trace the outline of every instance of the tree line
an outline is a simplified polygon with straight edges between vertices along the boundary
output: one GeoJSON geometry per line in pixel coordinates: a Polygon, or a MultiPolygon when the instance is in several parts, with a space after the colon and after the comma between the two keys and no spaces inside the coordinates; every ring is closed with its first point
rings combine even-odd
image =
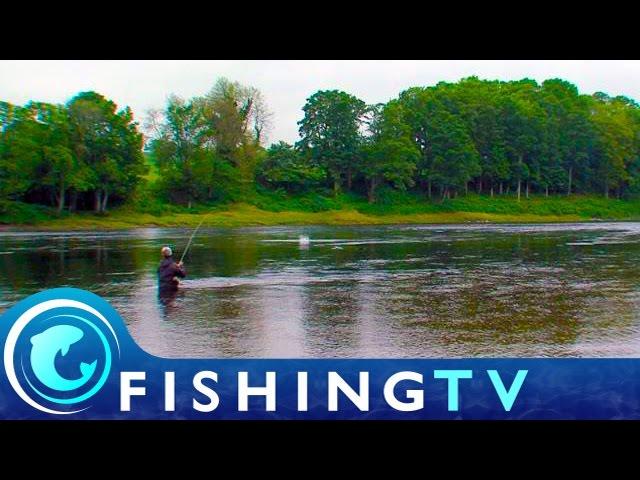
{"type": "Polygon", "coordinates": [[[118,111],[115,103],[94,92],[84,92],[77,95],[65,105],[61,105],[38,102],[30,102],[24,106],[16,106],[0,101],[0,200],[18,200],[57,206],[58,211],[62,211],[68,203],[69,210],[86,209],[105,212],[110,201],[126,200],[138,184],[146,168],[142,151],[143,140],[129,108],[118,111]]]}
{"type": "Polygon", "coordinates": [[[640,190],[640,108],[634,100],[621,96],[611,97],[603,93],[582,96],[572,83],[557,79],[545,80],[541,85],[533,80],[510,81],[484,81],[473,76],[455,83],[441,82],[435,86],[410,88],[386,104],[370,106],[353,96],[341,91],[321,91],[309,98],[304,108],[304,118],[299,122],[301,140],[295,147],[282,144],[270,148],[271,164],[264,177],[266,181],[291,189],[322,178],[331,182],[336,193],[342,189],[366,191],[370,201],[374,201],[376,189],[382,184],[401,189],[413,188],[429,197],[451,198],[472,188],[480,194],[512,194],[519,199],[533,192],[544,194],[600,193],[608,197],[612,192],[619,197],[636,193],[640,190]],[[287,175],[284,170],[299,172],[297,176],[287,175]]]}
{"type": "Polygon", "coordinates": [[[410,190],[438,201],[472,191],[487,195],[511,195],[519,200],[532,194],[598,194],[625,197],[640,193],[640,107],[633,99],[601,93],[582,95],[575,86],[564,80],[485,81],[472,76],[455,83],[442,82],[434,86],[410,88],[385,104],[370,105],[347,92],[335,90],[318,91],[307,99],[299,125],[300,140],[293,145],[281,141],[264,148],[272,117],[261,91],[223,78],[206,95],[187,99],[172,95],[163,110],[149,111],[142,127],[134,121],[131,109],[118,110],[115,103],[94,92],[81,92],[63,106],[33,101],[22,107],[0,101],[0,201],[15,200],[52,205],[58,209],[107,211],[108,206],[131,200],[142,185],[167,202],[184,205],[242,199],[262,189],[281,191],[289,195],[310,192],[354,192],[375,201],[380,188],[410,190]],[[145,176],[151,164],[158,172],[151,185],[145,176]]]}
{"type": "Polygon", "coordinates": [[[270,124],[271,114],[260,91],[255,88],[245,86],[222,77],[206,95],[185,100],[175,95],[170,96],[164,111],[153,111],[149,113],[145,127],[150,137],[148,148],[151,157],[159,170],[160,178],[157,186],[160,194],[164,194],[169,201],[190,206],[195,202],[204,202],[231,199],[238,199],[251,193],[254,188],[256,168],[266,155],[263,145],[267,128],[270,124]]]}

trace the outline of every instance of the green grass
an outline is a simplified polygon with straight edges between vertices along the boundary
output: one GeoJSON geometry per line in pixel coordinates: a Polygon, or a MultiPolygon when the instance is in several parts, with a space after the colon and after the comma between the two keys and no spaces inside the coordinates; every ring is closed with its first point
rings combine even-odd
{"type": "Polygon", "coordinates": [[[246,197],[246,202],[211,205],[196,205],[193,209],[159,202],[151,191],[141,193],[132,204],[114,209],[106,214],[98,215],[88,212],[57,215],[54,209],[16,202],[0,203],[0,224],[23,229],[73,230],[88,229],[123,229],[147,226],[195,226],[203,219],[206,226],[235,227],[253,225],[297,225],[320,224],[338,225],[416,223],[466,223],[471,222],[514,223],[567,222],[598,220],[640,220],[640,200],[621,200],[590,196],[552,197],[532,197],[518,202],[512,197],[490,197],[471,194],[442,202],[430,201],[419,195],[400,192],[382,191],[378,203],[370,204],[360,196],[342,195],[336,198],[318,193],[295,196],[287,196],[278,192],[258,192],[246,197]]]}
{"type": "Polygon", "coordinates": [[[490,197],[471,194],[453,199],[442,201],[429,202],[415,195],[400,193],[390,200],[360,207],[359,211],[375,215],[396,214],[411,214],[457,212],[469,212],[516,216],[530,215],[543,216],[562,216],[567,215],[576,216],[586,219],[640,219],[640,199],[630,200],[607,199],[603,197],[574,195],[569,197],[563,196],[552,197],[532,196],[528,199],[522,198],[520,202],[513,196],[490,197]]]}
{"type": "Polygon", "coordinates": [[[150,153],[144,152],[145,163],[148,169],[146,175],[142,177],[144,178],[147,184],[152,184],[159,179],[159,171],[158,167],[156,163],[152,158],[150,153]]]}
{"type": "Polygon", "coordinates": [[[351,195],[342,195],[335,199],[331,195],[310,194],[286,197],[282,194],[272,193],[261,193],[249,202],[262,210],[281,212],[286,211],[298,211],[319,212],[333,210],[355,210],[360,213],[372,216],[438,214],[460,212],[516,216],[575,216],[585,219],[640,219],[640,199],[628,200],[608,199],[597,196],[532,196],[528,199],[523,197],[519,203],[514,196],[488,196],[471,194],[443,201],[435,200],[429,201],[424,195],[390,190],[381,190],[376,203],[370,204],[361,196],[351,195]]]}

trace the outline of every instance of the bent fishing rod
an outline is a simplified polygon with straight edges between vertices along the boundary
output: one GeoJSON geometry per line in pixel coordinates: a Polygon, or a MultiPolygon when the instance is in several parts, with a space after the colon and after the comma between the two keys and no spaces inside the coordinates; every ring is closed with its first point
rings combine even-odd
{"type": "Polygon", "coordinates": [[[190,247],[195,236],[197,232],[198,232],[204,221],[204,217],[193,232],[185,249],[183,252],[181,257],[179,263],[182,263],[183,260],[190,247]]]}

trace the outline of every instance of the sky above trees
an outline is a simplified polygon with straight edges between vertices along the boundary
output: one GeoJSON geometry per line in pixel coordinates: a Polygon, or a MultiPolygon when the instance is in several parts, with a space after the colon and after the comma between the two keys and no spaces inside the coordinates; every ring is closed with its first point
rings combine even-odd
{"type": "Polygon", "coordinates": [[[623,95],[640,102],[640,61],[556,61],[534,60],[499,61],[238,61],[0,61],[0,98],[11,103],[23,104],[32,99],[52,103],[64,103],[79,91],[98,91],[121,106],[130,106],[136,120],[142,122],[148,109],[163,109],[171,93],[187,98],[205,94],[217,78],[224,76],[258,88],[264,95],[274,115],[267,143],[283,140],[292,143],[299,139],[297,122],[305,115],[302,109],[306,100],[317,91],[336,89],[347,91],[369,104],[386,103],[400,92],[416,85],[429,86],[441,81],[454,81],[473,75],[486,79],[514,80],[528,77],[540,82],[549,78],[562,78],[574,84],[585,94],[603,91],[611,95],[623,95]]]}

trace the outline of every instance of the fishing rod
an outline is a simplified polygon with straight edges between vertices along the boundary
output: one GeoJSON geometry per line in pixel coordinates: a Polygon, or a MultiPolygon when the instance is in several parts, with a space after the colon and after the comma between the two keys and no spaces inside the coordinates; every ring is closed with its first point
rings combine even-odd
{"type": "Polygon", "coordinates": [[[204,217],[193,232],[185,249],[183,252],[179,262],[181,264],[186,254],[189,249],[196,234],[202,225],[204,221],[204,217]]]}

